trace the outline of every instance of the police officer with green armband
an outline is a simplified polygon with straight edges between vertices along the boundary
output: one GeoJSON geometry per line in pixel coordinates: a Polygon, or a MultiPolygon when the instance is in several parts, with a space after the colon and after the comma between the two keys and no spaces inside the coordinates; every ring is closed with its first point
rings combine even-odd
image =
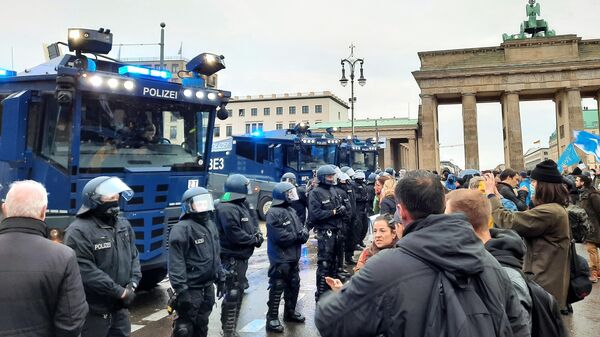
{"type": "Polygon", "coordinates": [[[221,267],[219,238],[217,229],[213,219],[214,204],[212,196],[205,188],[198,187],[187,190],[182,197],[182,214],[178,223],[171,228],[169,239],[168,263],[169,271],[169,280],[176,293],[174,309],[178,312],[173,327],[173,337],[206,337],[208,333],[209,316],[215,303],[215,291],[213,283],[217,284],[217,292],[220,298],[223,292],[224,278],[221,267]]]}

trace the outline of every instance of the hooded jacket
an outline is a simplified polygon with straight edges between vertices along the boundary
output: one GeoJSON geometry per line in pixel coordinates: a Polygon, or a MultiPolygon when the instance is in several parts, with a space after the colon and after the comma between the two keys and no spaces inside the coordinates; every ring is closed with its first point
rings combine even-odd
{"type": "Polygon", "coordinates": [[[585,209],[586,213],[588,214],[588,218],[590,222],[590,232],[586,238],[586,242],[600,244],[600,192],[592,190],[586,188],[581,191],[577,205],[585,209]]]}
{"type": "Polygon", "coordinates": [[[492,239],[485,243],[485,247],[496,259],[504,268],[508,275],[514,287],[516,293],[523,308],[527,313],[527,321],[531,327],[531,321],[532,299],[525,278],[521,271],[526,248],[524,243],[517,233],[511,230],[501,229],[491,229],[490,232],[492,239]]]}
{"type": "Polygon", "coordinates": [[[2,292],[0,300],[0,336],[22,337],[31,336],[75,337],[80,335],[88,310],[75,253],[68,247],[51,241],[46,238],[46,224],[42,221],[32,218],[10,217],[4,219],[0,225],[0,288],[2,292]]]}
{"type": "Polygon", "coordinates": [[[399,248],[388,249],[371,258],[368,264],[342,288],[340,293],[329,293],[322,297],[318,303],[315,318],[316,325],[323,337],[333,336],[362,337],[382,335],[387,336],[424,336],[429,303],[432,296],[439,296],[436,291],[438,274],[430,265],[444,271],[447,277],[455,282],[458,278],[471,277],[478,277],[483,284],[490,285],[480,296],[486,296],[503,302],[494,308],[490,308],[491,318],[499,336],[522,336],[530,335],[525,317],[508,277],[497,261],[487,252],[462,213],[451,215],[431,215],[407,225],[404,236],[398,243],[399,248]],[[408,250],[420,258],[407,254],[403,249],[408,250]]]}
{"type": "Polygon", "coordinates": [[[518,211],[524,211],[528,209],[527,202],[526,204],[526,199],[528,195],[528,191],[519,190],[516,196],[512,187],[506,183],[500,182],[497,186],[499,192],[504,198],[509,200],[513,202],[517,207],[518,211]]]}

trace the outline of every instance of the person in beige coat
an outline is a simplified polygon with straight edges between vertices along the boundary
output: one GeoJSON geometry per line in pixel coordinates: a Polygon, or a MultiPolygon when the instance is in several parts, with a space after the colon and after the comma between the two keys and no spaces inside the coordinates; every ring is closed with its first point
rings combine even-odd
{"type": "Polygon", "coordinates": [[[547,160],[538,164],[531,174],[532,184],[536,190],[533,199],[535,207],[529,210],[520,212],[509,212],[503,208],[499,198],[499,194],[493,177],[486,175],[485,189],[492,206],[492,213],[496,227],[515,230],[525,241],[527,249],[523,268],[526,273],[534,273],[533,280],[554,296],[561,308],[566,308],[570,273],[569,257],[570,237],[570,231],[568,215],[565,207],[568,205],[568,191],[562,183],[562,178],[554,161],[547,160]]]}

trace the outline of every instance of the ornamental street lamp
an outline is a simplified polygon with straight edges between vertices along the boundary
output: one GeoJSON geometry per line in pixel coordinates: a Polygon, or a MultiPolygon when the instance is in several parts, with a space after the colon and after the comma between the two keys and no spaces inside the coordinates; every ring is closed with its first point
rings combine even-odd
{"type": "Polygon", "coordinates": [[[349,100],[351,104],[351,134],[353,140],[354,138],[354,102],[356,101],[356,97],[354,95],[354,80],[355,76],[354,74],[355,66],[358,62],[360,65],[360,76],[357,82],[362,86],[366,85],[366,80],[363,74],[363,67],[364,59],[360,58],[356,58],[353,53],[355,47],[352,43],[349,48],[351,49],[351,53],[349,57],[341,60],[342,70],[342,78],[340,79],[340,83],[344,88],[347,84],[348,80],[345,76],[345,64],[348,64],[350,71],[351,94],[351,98],[349,100]]]}

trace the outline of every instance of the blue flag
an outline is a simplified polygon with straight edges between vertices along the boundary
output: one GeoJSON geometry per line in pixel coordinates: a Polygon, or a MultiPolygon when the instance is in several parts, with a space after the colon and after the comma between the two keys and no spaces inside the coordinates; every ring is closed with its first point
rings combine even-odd
{"type": "Polygon", "coordinates": [[[580,159],[576,152],[574,146],[573,148],[573,144],[569,144],[562,154],[558,160],[557,165],[559,171],[562,170],[563,165],[564,166],[568,166],[572,165],[577,164],[579,163],[580,159]]]}
{"type": "Polygon", "coordinates": [[[595,155],[597,161],[600,161],[600,136],[585,131],[581,131],[575,130],[574,135],[575,139],[573,143],[576,146],[581,150],[587,154],[595,155]]]}

